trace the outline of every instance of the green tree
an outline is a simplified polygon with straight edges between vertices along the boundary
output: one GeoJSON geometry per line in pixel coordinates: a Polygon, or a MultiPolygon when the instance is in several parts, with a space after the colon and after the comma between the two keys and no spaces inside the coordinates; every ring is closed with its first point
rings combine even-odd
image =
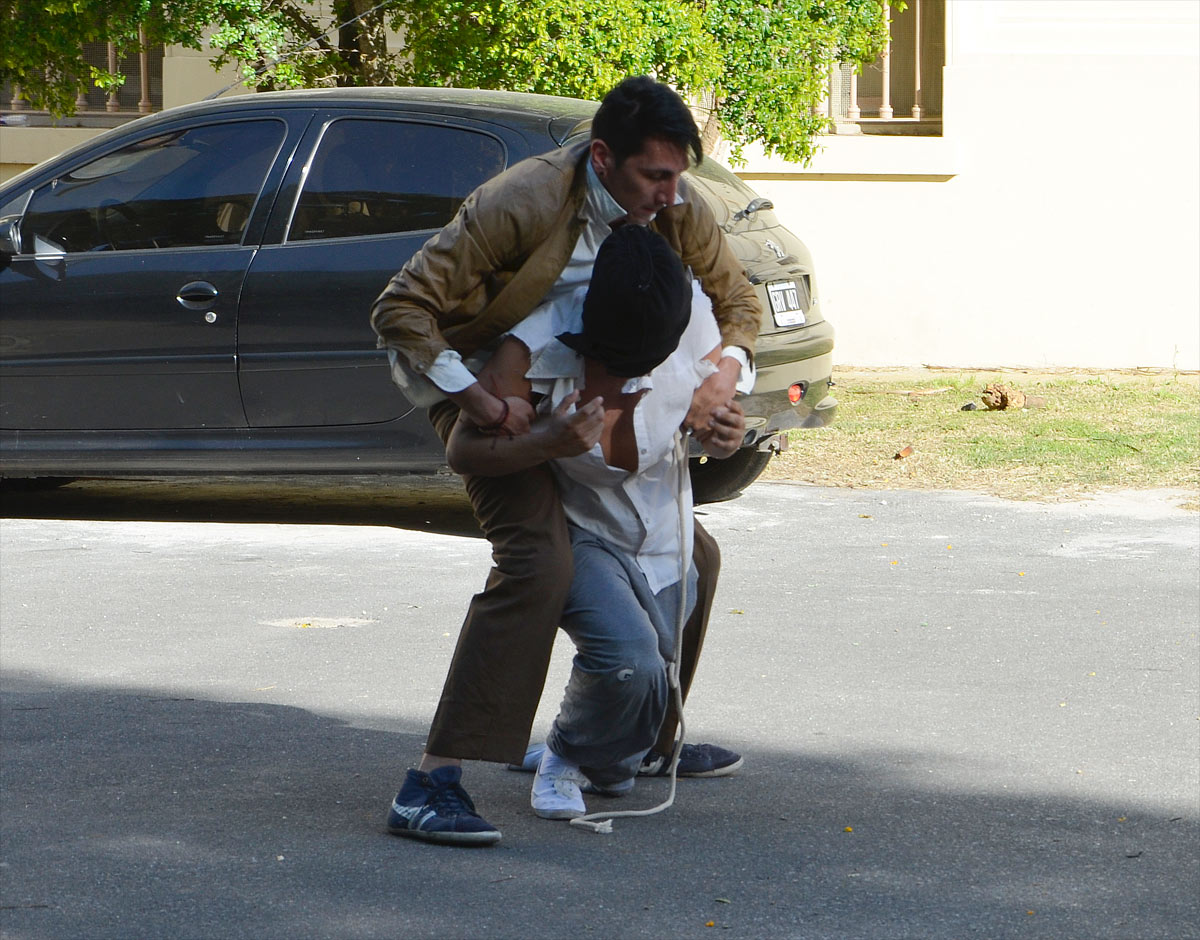
{"type": "Polygon", "coordinates": [[[215,67],[236,63],[247,86],[262,89],[324,85],[428,84],[520,90],[595,99],[628,74],[653,73],[707,109],[705,135],[710,143],[720,136],[730,143],[735,161],[751,141],[792,160],[807,161],[828,121],[813,110],[823,96],[829,70],[835,62],[870,63],[887,38],[887,12],[882,0],[382,0],[333,0],[331,22],[311,0],[101,0],[0,0],[0,23],[4,24],[0,79],[18,83],[31,102],[59,114],[71,113],[78,90],[94,83],[108,88],[121,78],[84,64],[79,47],[82,42],[112,41],[123,51],[135,46],[140,25],[151,41],[200,47],[203,31],[210,28],[215,67]],[[404,50],[387,51],[388,27],[404,35],[404,50]]]}
{"type": "Polygon", "coordinates": [[[824,96],[830,69],[837,61],[863,66],[876,58],[888,38],[887,13],[879,0],[610,0],[604,3],[581,3],[568,0],[411,0],[395,14],[395,24],[405,26],[409,57],[401,73],[408,83],[505,88],[591,98],[599,97],[624,75],[651,72],[707,106],[705,136],[708,146],[723,136],[737,161],[746,145],[754,141],[787,158],[807,163],[815,151],[814,137],[827,129],[828,120],[814,109],[824,96]]]}
{"type": "Polygon", "coordinates": [[[719,53],[712,37],[704,29],[702,7],[677,0],[608,0],[602,3],[583,3],[573,0],[410,0],[397,14],[393,23],[404,30],[408,58],[403,67],[403,78],[410,84],[449,85],[516,90],[597,99],[627,75],[653,72],[684,90],[712,85],[718,74],[719,53]]]}
{"type": "Polygon", "coordinates": [[[76,95],[94,86],[109,89],[122,84],[122,77],[90,65],[83,59],[82,44],[93,42],[114,42],[120,56],[139,46],[139,28],[144,30],[150,43],[179,43],[197,46],[205,17],[206,0],[173,0],[169,6],[152,4],[149,0],[0,0],[0,80],[19,85],[25,98],[35,106],[59,115],[73,113],[76,95]]]}
{"type": "Polygon", "coordinates": [[[386,17],[388,8],[396,8],[401,0],[377,3],[366,0],[336,0],[332,5],[335,29],[312,0],[0,0],[0,81],[16,84],[32,106],[60,116],[74,113],[76,95],[95,86],[109,89],[122,84],[123,76],[89,64],[83,57],[83,43],[112,42],[121,57],[140,47],[139,28],[144,31],[148,42],[202,48],[206,32],[210,30],[214,68],[236,63],[247,86],[262,90],[330,84],[391,84],[396,81],[398,57],[386,49],[386,17]]]}
{"type": "MultiPolygon", "coordinates": [[[[886,8],[875,0],[710,0],[703,3],[705,32],[715,39],[721,51],[720,75],[707,92],[711,109],[705,142],[713,140],[717,131],[730,144],[734,160],[739,160],[744,146],[758,141],[766,151],[806,164],[815,153],[815,136],[827,130],[828,118],[817,113],[816,106],[825,97],[831,67],[840,61],[861,67],[873,61],[884,48],[888,34],[886,8]]],[[[903,10],[903,3],[892,4],[903,10]]]]}
{"type": "Polygon", "coordinates": [[[358,85],[379,86],[399,83],[400,55],[387,49],[387,15],[401,5],[399,0],[336,0],[331,6],[332,24],[310,0],[206,0],[213,9],[211,45],[218,53],[213,61],[216,69],[230,63],[237,65],[247,86],[261,90],[330,85],[358,85]]]}

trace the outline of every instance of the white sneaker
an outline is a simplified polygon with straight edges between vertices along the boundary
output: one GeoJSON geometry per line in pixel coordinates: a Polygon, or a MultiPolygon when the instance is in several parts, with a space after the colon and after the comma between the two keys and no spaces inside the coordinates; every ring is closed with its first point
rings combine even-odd
{"type": "Polygon", "coordinates": [[[537,816],[547,819],[572,819],[586,814],[586,808],[580,789],[587,779],[577,766],[556,755],[552,750],[546,748],[542,756],[535,775],[531,792],[531,805],[537,816]]]}

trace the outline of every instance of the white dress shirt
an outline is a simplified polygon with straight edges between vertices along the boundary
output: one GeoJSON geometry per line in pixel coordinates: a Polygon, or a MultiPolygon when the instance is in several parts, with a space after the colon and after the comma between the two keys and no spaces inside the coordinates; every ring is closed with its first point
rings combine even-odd
{"type": "MultiPolygon", "coordinates": [[[[559,480],[562,500],[567,517],[574,524],[631,553],[655,593],[680,580],[680,557],[690,564],[693,532],[692,495],[686,455],[678,461],[674,441],[690,405],[694,391],[717,367],[704,357],[720,344],[720,335],[708,297],[694,283],[692,315],[675,352],[646,376],[626,380],[622,393],[645,392],[634,408],[633,423],[638,465],[635,473],[606,464],[599,442],[587,453],[550,462],[559,480]],[[680,512],[684,523],[684,545],[680,546],[680,512]]],[[[531,366],[527,374],[535,392],[543,396],[538,408],[547,415],[584,382],[584,358],[554,338],[559,333],[581,331],[584,286],[571,295],[543,305],[510,332],[531,349],[531,366]]]]}

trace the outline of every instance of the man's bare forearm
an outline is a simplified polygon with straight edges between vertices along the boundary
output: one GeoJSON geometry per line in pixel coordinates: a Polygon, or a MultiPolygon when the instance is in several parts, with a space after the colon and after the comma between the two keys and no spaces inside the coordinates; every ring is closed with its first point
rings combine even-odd
{"type": "MultiPolygon", "coordinates": [[[[458,473],[482,476],[501,476],[517,472],[555,458],[573,456],[588,451],[598,442],[603,426],[603,399],[598,397],[572,411],[579,397],[576,391],[566,398],[552,414],[533,423],[527,433],[513,436],[490,434],[481,431],[461,414],[452,432],[447,447],[447,458],[451,469],[458,473]]],[[[521,399],[508,398],[506,401],[531,407],[521,399]]]]}
{"type": "Polygon", "coordinates": [[[446,393],[447,397],[457,405],[461,412],[475,426],[485,426],[492,425],[502,420],[505,410],[503,401],[489,391],[478,381],[459,391],[446,393]]]}
{"type": "Polygon", "coordinates": [[[532,406],[525,400],[513,397],[500,398],[493,394],[480,383],[476,382],[458,392],[446,393],[448,398],[456,404],[467,421],[476,428],[486,429],[488,433],[510,437],[521,436],[529,433],[533,416],[532,406]]]}
{"type": "Polygon", "coordinates": [[[501,476],[520,471],[544,462],[548,459],[545,428],[536,423],[528,433],[513,437],[482,434],[461,416],[453,431],[447,446],[447,458],[450,468],[458,474],[481,476],[501,476]]]}

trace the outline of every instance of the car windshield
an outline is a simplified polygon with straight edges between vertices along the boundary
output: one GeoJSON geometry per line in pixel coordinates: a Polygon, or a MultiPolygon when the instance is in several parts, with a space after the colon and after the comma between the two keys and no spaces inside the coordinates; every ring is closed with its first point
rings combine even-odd
{"type": "Polygon", "coordinates": [[[715,185],[723,195],[729,191],[739,193],[739,201],[743,196],[746,202],[758,195],[737,176],[714,158],[707,156],[699,165],[690,168],[689,173],[715,185]]]}

